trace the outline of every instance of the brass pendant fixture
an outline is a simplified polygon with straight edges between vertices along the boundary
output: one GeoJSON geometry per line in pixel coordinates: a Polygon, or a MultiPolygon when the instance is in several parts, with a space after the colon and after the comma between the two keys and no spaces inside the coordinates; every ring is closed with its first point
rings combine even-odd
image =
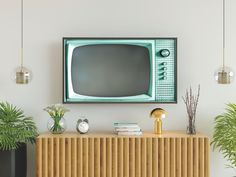
{"type": "Polygon", "coordinates": [[[225,0],[223,0],[223,62],[222,67],[221,67],[215,72],[214,77],[218,84],[231,84],[233,82],[234,78],[234,74],[233,70],[229,67],[225,66],[225,0]]]}
{"type": "Polygon", "coordinates": [[[15,79],[14,77],[16,84],[27,84],[31,81],[32,77],[32,74],[30,70],[25,67],[24,67],[23,63],[24,65],[24,49],[23,51],[24,43],[24,34],[23,21],[24,23],[23,18],[24,20],[23,16],[23,12],[24,8],[23,0],[21,0],[21,61],[20,59],[21,65],[16,69],[15,74],[15,79]]]}

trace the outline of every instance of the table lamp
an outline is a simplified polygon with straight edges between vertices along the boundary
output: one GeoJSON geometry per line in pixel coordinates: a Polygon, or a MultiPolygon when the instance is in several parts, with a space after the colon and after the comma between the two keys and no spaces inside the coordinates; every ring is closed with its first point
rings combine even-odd
{"type": "Polygon", "coordinates": [[[162,119],[166,117],[166,111],[164,109],[160,108],[156,108],[152,110],[150,114],[150,117],[155,119],[154,124],[154,133],[157,134],[162,134],[162,119]]]}

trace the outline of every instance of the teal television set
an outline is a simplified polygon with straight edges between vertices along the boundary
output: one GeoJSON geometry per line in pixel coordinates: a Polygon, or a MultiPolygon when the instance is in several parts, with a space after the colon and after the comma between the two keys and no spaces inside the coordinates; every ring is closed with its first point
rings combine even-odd
{"type": "Polygon", "coordinates": [[[67,103],[177,103],[177,38],[78,38],[63,37],[63,102],[67,103]]]}

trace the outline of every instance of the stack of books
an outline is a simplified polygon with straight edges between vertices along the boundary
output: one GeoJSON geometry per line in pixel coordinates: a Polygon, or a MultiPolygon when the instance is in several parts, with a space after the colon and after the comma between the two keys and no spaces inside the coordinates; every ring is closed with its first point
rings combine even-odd
{"type": "Polygon", "coordinates": [[[142,133],[141,129],[137,123],[114,123],[114,130],[117,135],[136,135],[134,136],[142,135],[142,133]]]}

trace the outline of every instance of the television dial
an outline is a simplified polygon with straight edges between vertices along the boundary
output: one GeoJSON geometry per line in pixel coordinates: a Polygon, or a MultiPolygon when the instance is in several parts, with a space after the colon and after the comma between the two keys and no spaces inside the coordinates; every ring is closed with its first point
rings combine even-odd
{"type": "Polygon", "coordinates": [[[167,49],[163,49],[160,51],[160,55],[163,57],[168,57],[170,55],[170,51],[167,49]]]}

